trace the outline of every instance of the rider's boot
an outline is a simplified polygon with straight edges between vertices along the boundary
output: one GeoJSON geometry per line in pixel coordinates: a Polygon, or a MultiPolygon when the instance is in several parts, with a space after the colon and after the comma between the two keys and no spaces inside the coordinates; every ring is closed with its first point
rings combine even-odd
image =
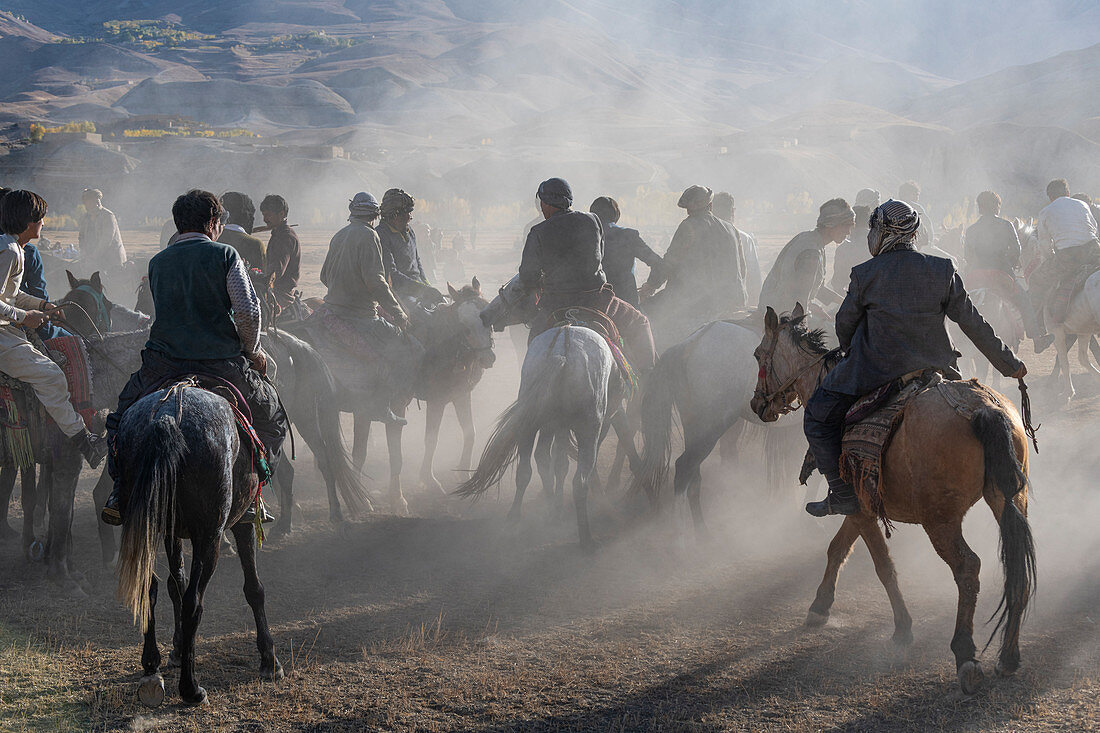
{"type": "MultiPolygon", "coordinates": [[[[259,509],[261,513],[261,523],[270,523],[275,521],[276,517],[269,512],[261,496],[258,500],[259,509]]],[[[256,515],[256,505],[250,505],[246,509],[238,523],[239,524],[249,524],[255,521],[256,515]]]]}
{"type": "Polygon", "coordinates": [[[860,513],[861,508],[852,486],[838,476],[828,477],[829,489],[827,497],[822,501],[806,503],[806,511],[814,517],[824,517],[830,515],[851,515],[860,513]]]}

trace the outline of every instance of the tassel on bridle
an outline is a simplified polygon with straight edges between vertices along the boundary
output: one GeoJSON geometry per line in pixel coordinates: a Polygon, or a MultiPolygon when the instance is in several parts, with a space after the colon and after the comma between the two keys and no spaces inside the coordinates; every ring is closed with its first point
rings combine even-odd
{"type": "Polygon", "coordinates": [[[1036,434],[1041,425],[1033,426],[1031,406],[1028,390],[1023,378],[1019,378],[1018,382],[1021,395],[1021,406],[1022,418],[1025,432],[1032,441],[1036,455],[1039,451],[1036,434]]]}

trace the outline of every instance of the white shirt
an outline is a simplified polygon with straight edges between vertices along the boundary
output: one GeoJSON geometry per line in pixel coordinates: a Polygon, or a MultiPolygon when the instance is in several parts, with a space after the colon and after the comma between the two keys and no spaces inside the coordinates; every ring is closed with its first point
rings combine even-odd
{"type": "Polygon", "coordinates": [[[0,325],[15,324],[21,323],[26,315],[26,310],[43,308],[44,300],[27,294],[20,290],[23,275],[24,257],[23,249],[13,235],[0,235],[0,288],[0,325]]]}
{"type": "Polygon", "coordinates": [[[1055,250],[1083,245],[1097,239],[1097,224],[1087,203],[1064,196],[1056,199],[1040,211],[1039,216],[1038,238],[1041,246],[1046,246],[1052,243],[1055,250]]]}

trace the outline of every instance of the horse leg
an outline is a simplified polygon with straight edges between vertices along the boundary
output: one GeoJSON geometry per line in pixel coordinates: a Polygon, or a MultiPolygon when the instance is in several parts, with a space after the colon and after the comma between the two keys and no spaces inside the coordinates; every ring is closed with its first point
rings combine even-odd
{"type": "Polygon", "coordinates": [[[277,681],[283,678],[283,669],[274,652],[274,645],[266,617],[264,588],[258,576],[256,564],[256,542],[255,531],[252,526],[243,526],[238,524],[232,528],[244,576],[244,594],[253,612],[256,625],[257,644],[261,659],[260,672],[264,679],[277,681]]]}
{"type": "Polygon", "coordinates": [[[1072,400],[1075,396],[1075,391],[1073,386],[1071,373],[1072,369],[1069,361],[1068,348],[1066,341],[1066,333],[1064,328],[1060,326],[1054,329],[1054,341],[1059,359],[1063,377],[1063,389],[1062,393],[1066,395],[1067,399],[1072,400]]]}
{"type": "Polygon", "coordinates": [[[6,466],[0,469],[0,540],[7,540],[19,536],[17,532],[8,524],[9,504],[18,472],[14,467],[6,466]]]}
{"type": "Polygon", "coordinates": [[[206,588],[217,564],[221,532],[213,531],[192,539],[193,556],[191,565],[190,580],[182,600],[180,657],[181,667],[179,686],[181,697],[186,704],[197,705],[204,703],[207,698],[207,692],[197,683],[194,666],[195,656],[195,642],[197,631],[203,612],[203,599],[206,588]]]}
{"type": "Polygon", "coordinates": [[[108,473],[106,467],[104,467],[93,490],[93,505],[95,513],[97,530],[101,548],[101,557],[104,567],[108,569],[113,569],[117,563],[118,551],[114,528],[99,520],[99,515],[113,487],[113,482],[108,473]]]}
{"type": "Polygon", "coordinates": [[[69,586],[72,593],[80,598],[86,596],[79,583],[83,576],[72,572],[71,565],[72,535],[71,531],[76,488],[82,460],[75,447],[66,446],[59,453],[59,459],[53,467],[49,492],[49,525],[47,545],[48,577],[55,582],[69,586]]]}
{"type": "Polygon", "coordinates": [[[553,436],[551,451],[551,462],[553,474],[553,497],[556,516],[560,516],[564,511],[564,486],[569,467],[570,432],[564,431],[553,436]]]}
{"type": "Polygon", "coordinates": [[[587,499],[590,478],[594,474],[599,442],[599,430],[589,426],[574,431],[577,441],[577,466],[573,483],[573,499],[577,516],[580,543],[583,550],[591,553],[596,546],[591,533],[587,509],[587,499]]]}
{"type": "Polygon", "coordinates": [[[729,427],[719,440],[719,445],[720,465],[724,472],[733,468],[738,454],[737,448],[739,440],[744,432],[747,423],[742,420],[737,420],[734,424],[729,427]]]}
{"type": "Polygon", "coordinates": [[[620,411],[611,419],[618,439],[614,463],[609,477],[608,488],[609,492],[618,489],[621,484],[621,476],[624,460],[627,461],[632,475],[638,475],[641,470],[641,460],[638,455],[634,440],[637,431],[631,424],[626,413],[620,411]]]}
{"type": "Polygon", "coordinates": [[[273,481],[279,498],[279,515],[270,532],[270,536],[273,540],[290,534],[292,530],[293,516],[293,487],[295,471],[292,462],[288,460],[282,460],[273,477],[273,481]]]}
{"type": "Polygon", "coordinates": [[[467,471],[471,468],[472,458],[476,437],[476,431],[472,411],[472,391],[463,391],[458,394],[453,401],[457,418],[459,422],[463,437],[463,443],[459,466],[462,471],[467,471]]]}
{"type": "MultiPolygon", "coordinates": [[[[518,449],[516,475],[516,491],[513,502],[508,514],[508,520],[514,522],[519,520],[521,516],[521,508],[524,495],[532,476],[532,466],[531,462],[532,450],[535,440],[535,432],[524,436],[518,441],[518,449]]],[[[542,473],[542,464],[540,460],[540,476],[542,473]]]]}
{"type": "Polygon", "coordinates": [[[1083,337],[1078,339],[1078,359],[1082,366],[1084,366],[1089,373],[1100,376],[1100,371],[1093,364],[1090,358],[1089,353],[1090,339],[1083,337]]]}
{"type": "Polygon", "coordinates": [[[353,464],[357,470],[362,471],[365,464],[366,455],[370,432],[371,421],[367,415],[359,412],[353,412],[353,436],[352,459],[353,464]]]}
{"type": "Polygon", "coordinates": [[[172,646],[167,665],[169,667],[180,667],[182,652],[182,601],[186,586],[183,553],[183,541],[175,537],[170,531],[165,537],[165,545],[168,569],[167,573],[167,584],[169,595],[173,605],[173,635],[172,646]]]}
{"type": "Polygon", "coordinates": [[[706,540],[708,535],[701,509],[701,465],[713,450],[722,434],[713,431],[703,434],[694,430],[690,431],[685,426],[685,451],[676,461],[674,482],[675,496],[679,502],[686,500],[689,505],[697,540],[706,540]]]}
{"type": "MultiPolygon", "coordinates": [[[[37,488],[33,480],[28,481],[24,474],[23,478],[20,498],[23,515],[22,542],[23,550],[27,560],[36,561],[43,559],[44,548],[40,540],[36,538],[34,522],[35,507],[38,501],[37,488]]],[[[12,480],[14,481],[14,472],[12,480]]]]}
{"type": "MultiPolygon", "coordinates": [[[[1019,639],[1019,632],[1022,620],[1022,614],[1010,613],[1004,622],[1007,626],[995,671],[998,676],[1006,677],[1012,675],[1018,670],[1020,662],[1019,639]]],[[[991,509],[996,521],[1000,526],[1005,505],[1005,496],[995,488],[988,487],[984,492],[984,496],[991,509]]],[[[1016,503],[1021,513],[1026,519],[1027,513],[1026,493],[1022,491],[1016,498],[1016,503]]],[[[1022,607],[1026,607],[1030,594],[1025,590],[1022,600],[1022,607]]]]}
{"type": "MultiPolygon", "coordinates": [[[[556,510],[555,495],[556,483],[552,458],[552,448],[554,441],[554,433],[547,429],[539,432],[537,443],[534,449],[534,457],[542,485],[543,493],[552,515],[556,510]]],[[[519,475],[517,469],[517,483],[519,475]]]]}
{"type": "Polygon", "coordinates": [[[872,558],[876,572],[888,595],[894,615],[895,629],[893,640],[897,646],[906,646],[912,643],[912,620],[904,602],[897,580],[896,570],[883,534],[876,520],[857,515],[856,522],[859,526],[859,531],[872,558]]]}
{"type": "Polygon", "coordinates": [[[835,592],[839,571],[849,556],[853,546],[861,534],[855,517],[850,516],[845,518],[839,530],[830,543],[827,553],[827,563],[824,576],[809,610],[806,621],[807,627],[821,627],[827,622],[835,597],[835,592]]]}
{"type": "MultiPolygon", "coordinates": [[[[402,493],[401,474],[403,466],[402,451],[402,425],[396,424],[386,424],[386,431],[390,468],[390,482],[389,491],[392,511],[400,515],[408,515],[408,504],[402,493]]],[[[395,408],[394,413],[401,417],[405,416],[406,409],[403,405],[399,410],[395,408]]]]}
{"type": "Polygon", "coordinates": [[[48,505],[52,495],[52,462],[43,462],[41,466],[41,475],[36,478],[36,470],[37,466],[33,464],[21,470],[21,480],[24,491],[29,486],[32,494],[37,497],[33,508],[35,526],[41,530],[46,531],[46,520],[48,505]]]}
{"type": "Polygon", "coordinates": [[[979,587],[980,560],[967,544],[962,534],[961,517],[956,521],[924,527],[936,551],[951,569],[958,587],[959,597],[955,632],[950,646],[955,655],[958,679],[963,692],[968,695],[976,692],[984,677],[976,656],[976,649],[973,639],[973,619],[979,587]]]}
{"type": "Polygon", "coordinates": [[[424,453],[420,473],[420,480],[425,487],[441,494],[445,493],[442,486],[434,474],[434,458],[437,447],[442,418],[447,402],[438,400],[434,401],[428,401],[426,410],[425,441],[424,453]]]}
{"type": "Polygon", "coordinates": [[[164,698],[164,681],[159,672],[161,663],[161,654],[157,643],[155,627],[155,607],[158,594],[158,580],[154,574],[151,578],[148,592],[149,596],[149,613],[147,626],[144,636],[143,650],[141,659],[143,675],[139,683],[138,693],[140,701],[148,707],[155,707],[160,705],[164,698]]]}

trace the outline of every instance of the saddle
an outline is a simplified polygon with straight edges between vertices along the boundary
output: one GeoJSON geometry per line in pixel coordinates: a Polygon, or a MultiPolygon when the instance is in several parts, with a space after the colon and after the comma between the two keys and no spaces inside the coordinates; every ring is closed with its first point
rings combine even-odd
{"type": "Polygon", "coordinates": [[[976,269],[967,273],[966,284],[970,290],[985,289],[994,292],[1003,300],[1011,304],[1015,295],[1015,282],[1010,274],[1002,270],[986,269],[976,269]]]}
{"type": "Polygon", "coordinates": [[[628,402],[639,387],[639,381],[636,373],[631,366],[623,351],[623,343],[617,327],[610,317],[605,313],[596,309],[582,306],[570,306],[553,311],[550,319],[551,327],[567,326],[581,326],[594,331],[606,341],[621,372],[626,390],[625,398],[628,402]]]}

